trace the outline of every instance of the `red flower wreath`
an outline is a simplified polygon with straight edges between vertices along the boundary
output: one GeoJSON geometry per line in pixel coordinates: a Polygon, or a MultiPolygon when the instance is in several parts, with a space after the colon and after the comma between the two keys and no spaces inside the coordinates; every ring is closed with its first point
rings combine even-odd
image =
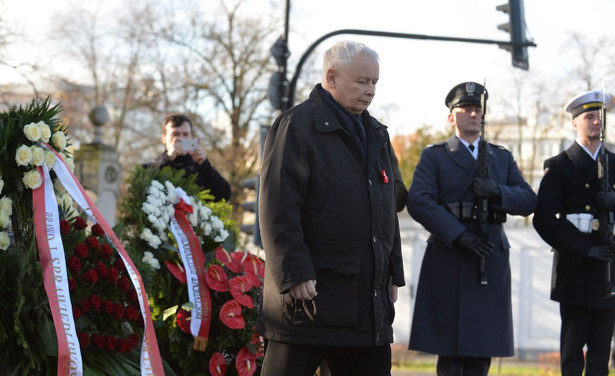
{"type": "Polygon", "coordinates": [[[78,339],[82,348],[120,352],[130,352],[140,341],[143,324],[136,293],[121,259],[107,241],[104,231],[100,225],[94,224],[90,229],[90,234],[86,235],[87,223],[82,217],[76,217],[72,224],[66,220],[60,220],[60,229],[67,259],[69,286],[78,339]]]}

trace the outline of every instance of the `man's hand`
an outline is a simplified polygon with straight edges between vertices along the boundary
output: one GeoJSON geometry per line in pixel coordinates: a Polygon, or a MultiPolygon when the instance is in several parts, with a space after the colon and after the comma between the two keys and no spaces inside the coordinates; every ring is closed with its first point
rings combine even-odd
{"type": "Polygon", "coordinates": [[[391,295],[393,303],[394,303],[397,301],[398,297],[398,286],[394,284],[393,284],[391,288],[391,295]]]}
{"type": "Polygon", "coordinates": [[[193,151],[188,153],[189,154],[190,154],[195,162],[200,165],[200,164],[204,162],[206,158],[206,154],[204,150],[201,146],[200,144],[200,140],[197,139],[199,143],[198,148],[193,151]]]}
{"type": "Polygon", "coordinates": [[[473,184],[473,189],[475,193],[479,198],[483,199],[488,199],[490,202],[499,203],[501,202],[501,192],[498,186],[493,179],[489,178],[483,178],[477,177],[473,184]]]}
{"type": "Polygon", "coordinates": [[[303,300],[311,300],[318,295],[315,288],[316,284],[316,280],[309,280],[298,284],[290,288],[289,292],[291,297],[296,299],[303,300]]]}
{"type": "Polygon", "coordinates": [[[598,208],[602,209],[615,210],[615,192],[611,191],[609,192],[598,192],[596,196],[596,200],[598,208]]]}
{"type": "Polygon", "coordinates": [[[587,258],[591,258],[604,261],[613,261],[615,258],[615,251],[610,247],[605,246],[601,245],[591,246],[587,254],[587,258]]]}
{"type": "Polygon", "coordinates": [[[489,241],[483,241],[479,235],[473,233],[468,231],[464,231],[456,238],[453,244],[458,247],[472,252],[480,257],[490,255],[494,250],[494,245],[489,241]]]}

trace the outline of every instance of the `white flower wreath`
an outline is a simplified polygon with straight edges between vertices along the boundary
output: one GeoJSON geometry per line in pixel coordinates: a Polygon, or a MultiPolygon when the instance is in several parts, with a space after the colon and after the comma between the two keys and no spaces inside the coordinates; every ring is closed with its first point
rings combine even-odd
{"type": "MultiPolygon", "coordinates": [[[[183,189],[175,186],[169,181],[162,183],[153,179],[147,191],[147,198],[142,204],[142,210],[147,216],[150,227],[145,227],[140,234],[140,238],[146,241],[153,250],[157,249],[164,243],[168,242],[170,234],[170,222],[175,213],[175,205],[182,199],[193,208],[193,212],[188,217],[189,222],[202,244],[207,237],[215,242],[222,243],[230,235],[224,227],[224,223],[216,216],[212,214],[212,210],[199,200],[187,195],[183,189]]],[[[159,260],[146,252],[142,261],[155,269],[160,269],[159,260]]]]}

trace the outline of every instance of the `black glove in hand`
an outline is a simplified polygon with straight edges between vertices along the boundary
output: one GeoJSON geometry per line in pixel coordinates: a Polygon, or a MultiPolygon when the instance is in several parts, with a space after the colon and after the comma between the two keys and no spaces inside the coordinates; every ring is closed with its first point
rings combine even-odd
{"type": "Polygon", "coordinates": [[[615,257],[615,252],[609,247],[601,245],[597,245],[591,247],[587,254],[587,257],[599,260],[606,261],[612,261],[615,257]]]}
{"type": "Polygon", "coordinates": [[[615,210],[615,192],[609,191],[611,192],[601,192],[597,193],[596,197],[596,201],[598,208],[602,209],[615,210]]]}
{"type": "Polygon", "coordinates": [[[489,178],[483,178],[477,177],[473,184],[473,189],[475,193],[479,198],[483,199],[487,199],[491,202],[496,203],[501,203],[501,192],[498,186],[493,179],[489,178]]]}
{"type": "Polygon", "coordinates": [[[491,242],[482,240],[480,236],[476,234],[472,233],[468,231],[464,231],[454,240],[454,245],[463,249],[468,250],[474,253],[478,256],[486,256],[491,254],[494,250],[494,246],[491,242]]]}

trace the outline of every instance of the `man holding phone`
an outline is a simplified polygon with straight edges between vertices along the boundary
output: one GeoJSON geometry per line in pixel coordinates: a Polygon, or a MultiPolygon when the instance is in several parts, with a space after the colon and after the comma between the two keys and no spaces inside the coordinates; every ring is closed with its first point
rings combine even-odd
{"type": "Polygon", "coordinates": [[[193,137],[191,120],[185,115],[176,113],[167,116],[164,122],[161,136],[162,142],[165,146],[165,152],[158,156],[152,165],[161,168],[167,166],[177,169],[181,169],[185,170],[187,175],[197,174],[196,183],[204,190],[209,189],[211,194],[215,197],[215,201],[219,201],[223,199],[228,200],[231,194],[230,183],[211,165],[199,140],[193,137]]]}

